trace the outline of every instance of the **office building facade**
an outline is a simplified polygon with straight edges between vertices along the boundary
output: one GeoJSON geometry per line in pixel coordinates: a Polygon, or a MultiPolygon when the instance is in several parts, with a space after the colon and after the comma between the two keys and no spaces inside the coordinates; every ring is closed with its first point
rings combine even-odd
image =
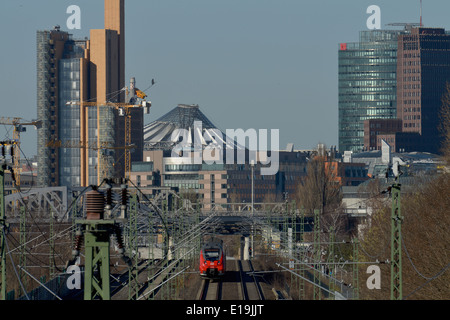
{"type": "MultiPolygon", "coordinates": [[[[441,99],[444,93],[446,82],[450,81],[450,35],[441,28],[431,28],[420,27],[412,29],[410,34],[398,36],[398,82],[397,93],[398,99],[397,110],[398,118],[403,121],[402,129],[403,135],[410,133],[416,136],[414,145],[409,147],[414,149],[406,151],[416,151],[427,152],[436,154],[440,152],[442,139],[438,128],[440,119],[439,114],[442,103],[441,99]]],[[[406,148],[397,141],[397,148],[406,148]]]]}
{"type": "Polygon", "coordinates": [[[405,31],[391,30],[360,31],[360,41],[356,43],[340,43],[338,56],[339,62],[339,72],[338,76],[339,92],[338,104],[339,114],[338,131],[340,152],[348,151],[359,152],[364,149],[364,121],[377,118],[386,119],[397,118],[397,40],[399,35],[405,31]]]}
{"type": "Polygon", "coordinates": [[[88,97],[87,87],[88,41],[74,41],[67,32],[62,32],[58,26],[52,30],[46,31],[37,31],[37,118],[42,121],[42,127],[38,129],[38,186],[49,186],[64,185],[79,182],[79,178],[73,178],[79,171],[72,159],[79,158],[79,150],[69,148],[61,149],[59,141],[79,141],[80,136],[79,127],[80,107],[67,108],[66,101],[84,99],[88,97]]]}
{"type": "Polygon", "coordinates": [[[365,129],[364,144],[365,150],[381,149],[382,140],[388,143],[395,152],[427,152],[436,154],[440,153],[442,139],[438,129],[440,119],[439,114],[442,103],[441,99],[444,93],[446,82],[450,81],[450,35],[446,33],[444,29],[440,28],[410,27],[408,31],[398,36],[397,67],[397,119],[373,119],[365,121],[365,129]]]}
{"type": "MultiPolygon", "coordinates": [[[[90,39],[73,41],[72,36],[56,27],[51,31],[37,31],[37,107],[38,119],[42,121],[42,128],[38,130],[38,185],[43,186],[83,186],[99,184],[106,177],[123,177],[125,173],[124,164],[125,140],[124,117],[120,115],[117,109],[105,105],[106,102],[125,102],[125,41],[124,0],[105,0],[105,29],[90,30],[90,39]],[[107,145],[110,149],[98,148],[107,145]],[[81,105],[88,101],[90,105],[81,105]],[[68,102],[78,102],[69,105],[68,102]]],[[[132,154],[132,161],[142,161],[143,139],[143,109],[137,108],[131,112],[131,140],[137,147],[132,154]]]]}

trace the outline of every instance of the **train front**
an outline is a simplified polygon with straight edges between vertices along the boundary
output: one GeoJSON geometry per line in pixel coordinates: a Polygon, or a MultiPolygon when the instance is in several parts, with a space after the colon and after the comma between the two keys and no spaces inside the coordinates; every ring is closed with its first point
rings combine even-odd
{"type": "Polygon", "coordinates": [[[220,246],[206,246],[202,248],[200,255],[200,275],[205,278],[216,279],[222,277],[225,273],[225,259],[223,251],[220,246]]]}

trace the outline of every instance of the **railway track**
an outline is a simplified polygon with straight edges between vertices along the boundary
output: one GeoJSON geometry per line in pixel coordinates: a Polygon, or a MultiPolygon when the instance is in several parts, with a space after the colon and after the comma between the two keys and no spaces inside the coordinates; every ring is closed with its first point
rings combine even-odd
{"type": "Polygon", "coordinates": [[[222,282],[221,280],[215,281],[208,279],[203,279],[202,282],[201,288],[198,295],[198,299],[196,300],[221,300],[222,296],[222,282]]]}
{"type": "Polygon", "coordinates": [[[246,274],[249,272],[253,272],[254,270],[251,261],[247,260],[238,260],[239,265],[241,280],[241,284],[243,296],[243,300],[264,300],[264,295],[260,286],[257,278],[253,275],[246,274]]]}
{"type": "Polygon", "coordinates": [[[254,271],[250,261],[232,260],[227,262],[228,269],[223,279],[214,281],[207,279],[203,279],[199,290],[197,294],[197,300],[264,300],[264,295],[257,278],[247,273],[254,271]]]}
{"type": "MultiPolygon", "coordinates": [[[[147,264],[144,262],[139,263],[138,268],[139,295],[144,295],[149,296],[146,298],[154,298],[158,293],[161,285],[178,266],[180,262],[176,262],[172,263],[171,261],[163,260],[159,260],[154,263],[147,264]],[[151,267],[155,268],[153,275],[154,276],[148,277],[146,269],[151,267]],[[151,294],[147,293],[151,290],[151,294]]],[[[129,274],[128,269],[121,274],[117,276],[112,280],[111,299],[114,300],[127,300],[129,294],[128,292],[130,283],[128,278],[129,274]]]]}

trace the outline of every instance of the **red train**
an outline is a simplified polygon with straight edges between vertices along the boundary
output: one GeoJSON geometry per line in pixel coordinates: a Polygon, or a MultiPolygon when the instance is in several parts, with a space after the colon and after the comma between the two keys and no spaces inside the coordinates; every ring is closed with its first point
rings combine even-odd
{"type": "Polygon", "coordinates": [[[217,279],[223,277],[225,273],[226,269],[226,257],[225,252],[223,246],[223,240],[216,238],[209,238],[203,245],[200,252],[200,276],[211,279],[217,279]]]}

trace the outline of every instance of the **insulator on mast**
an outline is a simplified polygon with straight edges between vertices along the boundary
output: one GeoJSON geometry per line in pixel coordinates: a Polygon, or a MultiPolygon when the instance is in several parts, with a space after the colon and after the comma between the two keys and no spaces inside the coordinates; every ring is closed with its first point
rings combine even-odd
{"type": "Polygon", "coordinates": [[[104,213],[105,200],[103,194],[96,190],[93,190],[86,193],[86,219],[89,220],[99,220],[103,219],[104,213]]]}
{"type": "Polygon", "coordinates": [[[121,213],[121,217],[122,219],[126,219],[127,217],[127,211],[128,195],[127,186],[126,184],[122,184],[121,187],[121,207],[120,205],[121,213]]]}
{"type": "Polygon", "coordinates": [[[81,230],[77,230],[76,232],[75,243],[74,247],[72,251],[72,255],[74,259],[75,258],[79,256],[81,248],[83,238],[83,234],[82,234],[81,230]]]}

